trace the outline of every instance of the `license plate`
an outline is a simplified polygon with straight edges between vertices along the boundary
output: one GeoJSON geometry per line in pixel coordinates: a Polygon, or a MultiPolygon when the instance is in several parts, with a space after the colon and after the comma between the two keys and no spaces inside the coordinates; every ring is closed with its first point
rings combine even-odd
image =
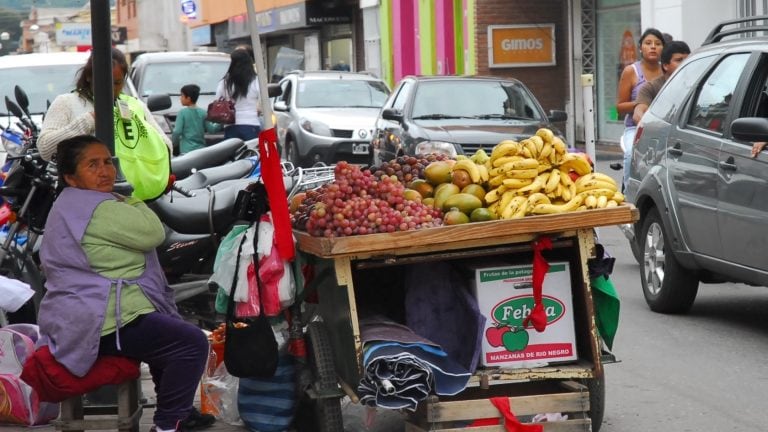
{"type": "Polygon", "coordinates": [[[358,144],[354,144],[353,142],[352,147],[352,153],[356,155],[364,155],[369,154],[369,144],[364,144],[362,143],[358,144]]]}

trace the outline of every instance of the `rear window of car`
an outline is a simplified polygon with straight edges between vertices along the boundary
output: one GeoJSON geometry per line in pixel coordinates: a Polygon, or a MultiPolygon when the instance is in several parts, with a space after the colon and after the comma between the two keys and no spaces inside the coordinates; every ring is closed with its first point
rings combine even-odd
{"type": "Polygon", "coordinates": [[[343,80],[339,79],[319,80],[301,80],[298,85],[298,92],[296,96],[296,106],[303,108],[380,108],[388,98],[389,90],[383,82],[366,80],[343,80]]]}
{"type": "Polygon", "coordinates": [[[688,93],[708,67],[718,57],[715,55],[689,60],[681,65],[655,98],[648,110],[655,116],[671,123],[673,118],[679,107],[683,104],[688,93]]]}
{"type": "Polygon", "coordinates": [[[155,63],[147,64],[140,79],[138,91],[142,97],[155,94],[166,93],[173,96],[179,96],[181,87],[188,84],[195,84],[199,86],[201,95],[214,95],[219,81],[223,78],[231,62],[227,59],[223,61],[186,61],[155,63]]]}
{"type": "Polygon", "coordinates": [[[489,81],[428,81],[420,83],[414,96],[413,107],[411,116],[415,118],[433,115],[441,115],[461,117],[491,116],[508,117],[517,117],[527,119],[542,120],[540,110],[529,91],[520,84],[489,81]]]}
{"type": "MultiPolygon", "coordinates": [[[[72,91],[75,86],[75,76],[82,65],[77,63],[70,65],[58,65],[30,66],[0,69],[0,98],[7,96],[14,101],[14,88],[17,84],[26,92],[29,99],[29,109],[31,114],[43,114],[47,109],[47,103],[60,94],[72,91]]],[[[5,104],[1,104],[0,113],[7,114],[5,104]]]]}

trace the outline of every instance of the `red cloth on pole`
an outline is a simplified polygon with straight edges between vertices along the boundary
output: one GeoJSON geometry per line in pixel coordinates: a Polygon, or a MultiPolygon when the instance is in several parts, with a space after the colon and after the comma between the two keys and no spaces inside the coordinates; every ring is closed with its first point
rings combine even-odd
{"type": "Polygon", "coordinates": [[[542,301],[543,282],[550,265],[543,256],[541,251],[552,249],[552,244],[549,237],[544,236],[533,242],[533,252],[534,252],[532,281],[534,300],[534,307],[531,313],[523,320],[523,326],[527,328],[530,322],[536,331],[541,332],[545,330],[547,323],[547,318],[542,301]]]}
{"type": "Polygon", "coordinates": [[[261,166],[261,176],[266,189],[274,228],[275,242],[280,258],[286,261],[292,261],[295,256],[295,251],[290,220],[287,197],[283,177],[279,152],[277,148],[277,140],[276,127],[260,131],[259,138],[259,147],[261,166]]]}

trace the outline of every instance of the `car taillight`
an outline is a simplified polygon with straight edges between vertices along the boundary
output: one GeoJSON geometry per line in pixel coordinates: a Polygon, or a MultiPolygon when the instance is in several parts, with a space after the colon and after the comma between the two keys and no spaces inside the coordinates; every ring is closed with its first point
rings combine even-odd
{"type": "Polygon", "coordinates": [[[637,126],[635,136],[633,142],[633,146],[637,144],[639,141],[641,137],[643,131],[643,127],[641,126],[637,126]]]}

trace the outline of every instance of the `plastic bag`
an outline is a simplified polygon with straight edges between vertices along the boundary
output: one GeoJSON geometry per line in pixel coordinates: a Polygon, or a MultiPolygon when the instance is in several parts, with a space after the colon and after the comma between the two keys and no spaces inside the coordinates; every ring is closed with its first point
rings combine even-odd
{"type": "Polygon", "coordinates": [[[222,240],[217,251],[214,263],[212,276],[210,277],[209,282],[216,283],[220,288],[229,289],[233,280],[238,251],[243,236],[248,229],[250,225],[235,225],[222,240]]]}
{"type": "Polygon", "coordinates": [[[273,245],[270,254],[260,259],[259,264],[259,274],[262,283],[261,288],[261,299],[265,314],[268,316],[277,316],[282,310],[279,294],[279,283],[284,274],[284,262],[279,256],[276,245],[273,245]]]}
{"type": "Polygon", "coordinates": [[[37,392],[20,378],[24,363],[34,352],[35,344],[39,338],[39,328],[32,324],[12,324],[0,329],[0,424],[8,424],[37,425],[46,424],[57,417],[59,413],[59,404],[40,401],[37,392]]]}
{"type": "Polygon", "coordinates": [[[248,300],[245,302],[235,302],[235,314],[239,317],[252,317],[260,315],[260,306],[259,291],[256,279],[256,272],[253,262],[249,262],[247,268],[247,284],[243,284],[248,286],[248,300]]]}
{"type": "Polygon", "coordinates": [[[242,425],[238,409],[237,397],[239,382],[239,378],[233,376],[229,374],[223,361],[213,372],[211,376],[204,375],[202,379],[203,383],[202,389],[206,397],[216,412],[215,416],[219,420],[232,425],[242,425]]]}

